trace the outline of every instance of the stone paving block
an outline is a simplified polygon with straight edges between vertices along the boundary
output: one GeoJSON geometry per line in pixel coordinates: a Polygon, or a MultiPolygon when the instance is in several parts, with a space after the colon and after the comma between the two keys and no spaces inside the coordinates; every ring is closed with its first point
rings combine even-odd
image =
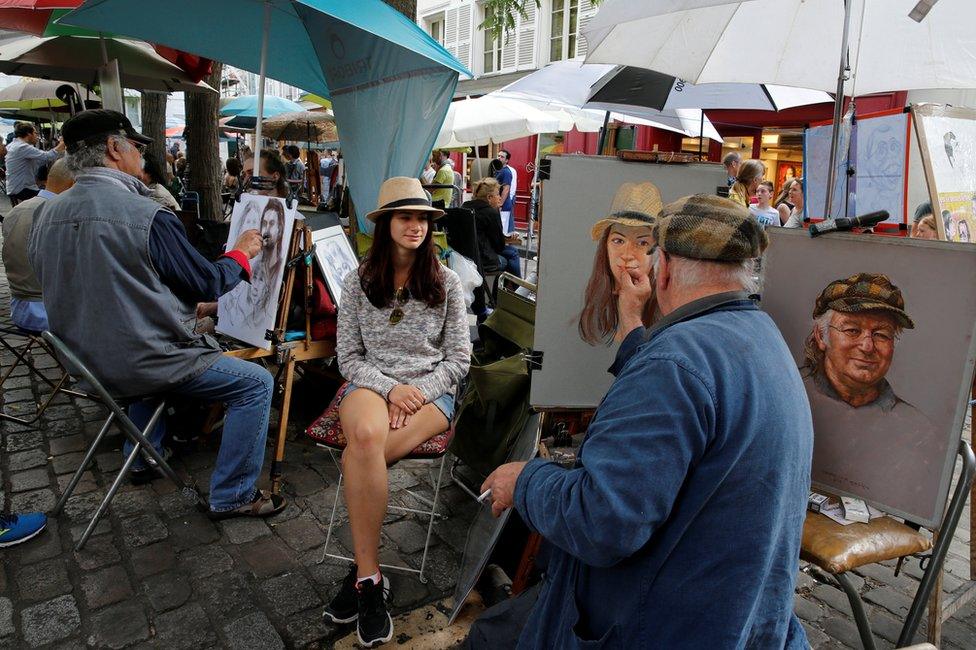
{"type": "Polygon", "coordinates": [[[823,631],[830,637],[852,648],[861,648],[860,637],[855,624],[851,619],[838,616],[830,616],[823,620],[823,631]]]}
{"type": "Polygon", "coordinates": [[[833,609],[846,615],[851,615],[851,609],[850,604],[846,595],[839,586],[835,586],[831,584],[822,584],[815,587],[811,590],[812,595],[817,599],[833,608],[833,609]]]}
{"type": "Polygon", "coordinates": [[[820,619],[824,614],[823,608],[811,599],[806,599],[798,595],[794,595],[794,611],[798,617],[806,621],[814,622],[820,619]]]}
{"type": "Polygon", "coordinates": [[[145,486],[140,486],[128,491],[118,493],[113,500],[111,507],[115,515],[122,517],[132,517],[142,515],[156,513],[159,509],[158,500],[152,491],[145,486]]]}
{"type": "Polygon", "coordinates": [[[114,539],[106,535],[90,538],[82,550],[73,552],[76,561],[81,569],[89,571],[121,562],[121,558],[114,539]]]}
{"type": "Polygon", "coordinates": [[[181,567],[193,578],[204,578],[222,572],[229,571],[233,566],[233,561],[230,555],[218,546],[199,546],[180,553],[178,561],[181,567]]]}
{"type": "Polygon", "coordinates": [[[10,472],[17,472],[46,466],[48,462],[48,455],[41,449],[33,449],[25,451],[13,453],[8,456],[7,470],[10,472]]]}
{"type": "Polygon", "coordinates": [[[3,427],[4,432],[3,437],[6,451],[9,453],[26,450],[42,446],[46,440],[41,432],[24,430],[16,432],[11,432],[9,423],[3,427]]]}
{"type": "MultiPolygon", "coordinates": [[[[112,532],[112,528],[110,518],[104,516],[95,527],[89,539],[89,543],[94,539],[99,536],[105,535],[112,532]]],[[[72,544],[76,544],[81,538],[90,522],[83,522],[75,525],[71,527],[69,533],[71,537],[72,544]]]]}
{"type": "Polygon", "coordinates": [[[176,551],[169,541],[164,541],[144,547],[135,549],[130,552],[131,565],[136,578],[140,579],[163,572],[169,572],[176,564],[176,551]]]}
{"type": "MultiPolygon", "coordinates": [[[[435,546],[429,551],[425,573],[430,581],[437,589],[446,592],[452,590],[456,582],[461,556],[447,546],[435,546]]],[[[416,568],[420,566],[421,556],[419,552],[408,559],[408,563],[416,568]]]]}
{"type": "Polygon", "coordinates": [[[49,445],[50,452],[52,456],[58,456],[71,453],[84,451],[88,448],[88,444],[83,435],[77,434],[75,435],[51,439],[49,445]]]}
{"type": "Polygon", "coordinates": [[[283,618],[304,610],[324,605],[312,585],[301,573],[291,572],[265,581],[261,586],[261,591],[266,599],[270,602],[276,613],[283,618]]]}
{"type": "Polygon", "coordinates": [[[236,620],[255,611],[258,605],[255,594],[242,574],[236,571],[229,571],[193,581],[193,591],[197,601],[201,602],[215,624],[236,620]]]}
{"type": "Polygon", "coordinates": [[[818,648],[820,645],[829,640],[829,637],[822,631],[813,627],[804,621],[800,621],[806,633],[809,646],[813,648],[818,648]]]}
{"type": "MultiPolygon", "coordinates": [[[[72,496],[84,494],[91,492],[99,488],[91,471],[85,471],[82,475],[79,481],[72,492],[72,496]]],[[[57,477],[58,487],[59,494],[63,494],[67,487],[73,475],[71,474],[63,474],[57,477]]]]}
{"type": "Polygon", "coordinates": [[[50,439],[54,439],[59,437],[72,436],[78,434],[78,422],[74,420],[58,420],[56,421],[48,421],[43,425],[45,434],[50,439]]]}
{"type": "Polygon", "coordinates": [[[73,474],[77,470],[84,458],[84,452],[72,452],[53,457],[52,466],[56,475],[73,474]]]}
{"type": "Polygon", "coordinates": [[[93,492],[79,495],[73,495],[68,499],[63,512],[63,516],[77,523],[90,520],[93,517],[105,495],[105,491],[101,489],[93,492]]]}
{"type": "Polygon", "coordinates": [[[284,648],[284,644],[281,638],[264,613],[256,612],[224,626],[222,630],[229,648],[243,650],[251,650],[255,648],[261,648],[265,650],[272,650],[276,648],[284,648]]]}
{"type": "Polygon", "coordinates": [[[21,628],[24,639],[32,648],[67,638],[78,631],[81,625],[81,620],[77,605],[73,597],[69,595],[65,595],[25,608],[21,613],[21,628]]]}
{"type": "MultiPolygon", "coordinates": [[[[67,404],[50,406],[45,410],[44,417],[49,420],[53,421],[66,419],[77,420],[79,415],[78,409],[73,404],[69,403],[67,404]]],[[[60,371],[55,376],[60,377],[60,371]]]]}
{"type": "Polygon", "coordinates": [[[4,402],[9,404],[26,401],[34,401],[34,395],[31,389],[23,389],[4,391],[4,402]]]}
{"type": "Polygon", "coordinates": [[[240,564],[248,569],[252,575],[258,578],[266,578],[278,575],[294,569],[298,565],[294,559],[294,553],[282,542],[276,538],[271,539],[260,539],[256,541],[239,545],[233,551],[240,564]]]}
{"type": "Polygon", "coordinates": [[[94,614],[91,618],[91,633],[88,638],[88,644],[98,648],[120,649],[134,643],[148,639],[150,632],[148,621],[141,605],[136,602],[127,602],[109,607],[94,614]]]}
{"type": "MultiPolygon", "coordinates": [[[[100,472],[107,474],[117,472],[121,467],[122,463],[121,450],[114,451],[104,451],[95,456],[95,461],[100,472]]],[[[105,449],[106,445],[103,444],[99,449],[105,449]]]]}
{"type": "Polygon", "coordinates": [[[127,575],[122,565],[116,565],[88,573],[82,576],[81,584],[87,605],[91,609],[97,609],[115,603],[132,596],[133,592],[127,575]]]}
{"type": "Polygon", "coordinates": [[[13,512],[26,512],[33,511],[48,512],[53,509],[57,501],[55,494],[50,488],[37,490],[10,495],[10,510],[13,512]]]}
{"type": "Polygon", "coordinates": [[[273,527],[274,531],[293,549],[297,551],[305,551],[321,544],[325,541],[325,531],[312,516],[304,515],[303,516],[281,523],[273,527]]]}
{"type": "Polygon", "coordinates": [[[169,571],[145,578],[142,582],[142,588],[154,610],[158,612],[164,612],[181,606],[187,602],[191,596],[192,590],[189,582],[185,577],[174,571],[169,571]]]}
{"type": "Polygon", "coordinates": [[[186,518],[197,512],[195,503],[189,500],[183,498],[181,494],[170,481],[155,481],[152,485],[152,490],[157,496],[157,502],[164,515],[167,519],[186,518]],[[167,486],[167,491],[161,492],[159,488],[167,486]]]}
{"type": "Polygon", "coordinates": [[[264,519],[251,517],[241,517],[239,518],[226,520],[220,522],[219,526],[227,540],[232,544],[240,544],[271,535],[271,530],[264,519]]]}
{"type": "Polygon", "coordinates": [[[0,638],[13,635],[15,630],[13,622],[13,605],[11,599],[4,597],[0,597],[0,638]]]}
{"type": "Polygon", "coordinates": [[[323,618],[321,610],[315,609],[288,617],[285,632],[285,639],[288,647],[301,648],[308,648],[329,647],[328,641],[336,632],[338,628],[323,618]]]}
{"type": "MultiPolygon", "coordinates": [[[[427,528],[410,519],[405,519],[385,526],[382,531],[386,536],[390,538],[401,553],[408,555],[420,551],[424,548],[427,532],[427,528]]],[[[436,536],[431,535],[431,547],[438,542],[436,536]]]]}
{"type": "Polygon", "coordinates": [[[215,646],[217,642],[212,626],[205,612],[199,604],[192,601],[177,609],[161,614],[155,618],[155,640],[160,648],[209,648],[215,646]]]}
{"type": "MultiPolygon", "coordinates": [[[[297,505],[298,499],[289,499],[284,510],[272,516],[265,519],[268,523],[272,527],[281,523],[295,518],[301,515],[305,509],[304,505],[302,506],[297,505]]],[[[304,504],[304,499],[301,499],[302,503],[304,504]]]]}
{"type": "Polygon", "coordinates": [[[902,619],[906,616],[913,600],[902,592],[888,586],[871,589],[862,594],[862,598],[866,601],[880,606],[902,619]]]}
{"type": "Polygon", "coordinates": [[[147,514],[141,516],[126,518],[121,521],[122,534],[126,544],[130,548],[142,547],[166,539],[169,535],[169,530],[159,517],[153,514],[147,514]]]}
{"type": "Polygon", "coordinates": [[[320,586],[320,591],[326,600],[330,600],[339,587],[343,579],[349,572],[351,566],[352,565],[328,558],[320,564],[314,564],[308,567],[308,572],[316,584],[320,586]]]}
{"type": "Polygon", "coordinates": [[[422,584],[416,575],[399,573],[390,571],[386,575],[390,581],[392,606],[399,610],[410,610],[428,601],[431,597],[431,592],[427,585],[422,584]]]}
{"type": "Polygon", "coordinates": [[[197,546],[217,541],[220,537],[220,533],[215,524],[202,513],[195,512],[183,518],[174,519],[167,522],[170,533],[170,538],[176,549],[180,551],[197,546]]]}
{"type": "Polygon", "coordinates": [[[283,468],[284,484],[284,490],[288,495],[304,497],[315,493],[326,487],[327,483],[318,473],[311,469],[306,467],[292,467],[283,468]]]}
{"type": "MultiPolygon", "coordinates": [[[[18,558],[20,563],[24,565],[54,558],[62,553],[62,546],[58,532],[59,524],[56,519],[49,517],[44,531],[29,542],[7,551],[18,558]]],[[[4,553],[0,551],[0,558],[4,553]]]]}
{"type": "Polygon", "coordinates": [[[56,596],[71,593],[72,587],[64,560],[56,559],[37,563],[23,567],[16,575],[16,579],[20,592],[20,597],[29,601],[37,601],[48,600],[56,596]]]}
{"type": "Polygon", "coordinates": [[[12,473],[10,476],[10,484],[11,492],[15,493],[39,489],[49,486],[50,479],[46,468],[41,468],[12,473]]]}

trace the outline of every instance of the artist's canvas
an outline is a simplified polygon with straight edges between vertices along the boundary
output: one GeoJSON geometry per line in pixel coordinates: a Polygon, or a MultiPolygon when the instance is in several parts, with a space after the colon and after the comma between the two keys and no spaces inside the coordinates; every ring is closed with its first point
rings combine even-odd
{"type": "MultiPolygon", "coordinates": [[[[805,216],[813,218],[823,218],[825,214],[827,180],[832,132],[832,124],[807,128],[804,134],[804,195],[805,216]]],[[[848,146],[852,137],[851,129],[844,129],[841,134],[832,203],[832,214],[835,218],[848,216],[849,182],[853,192],[853,183],[846,174],[848,146]]]]}
{"type": "Polygon", "coordinates": [[[976,109],[956,108],[933,104],[923,104],[914,107],[913,111],[933,209],[936,215],[942,217],[936,219],[940,238],[967,243],[976,243],[976,109]]]}
{"type": "Polygon", "coordinates": [[[334,226],[313,232],[312,239],[315,249],[315,258],[336,306],[340,306],[342,298],[341,294],[342,284],[348,274],[358,268],[359,263],[346,235],[341,226],[334,226]]]}
{"type": "Polygon", "coordinates": [[[217,331],[259,348],[269,350],[272,344],[266,337],[266,331],[274,329],[288,252],[297,212],[297,206],[289,209],[282,198],[244,194],[234,208],[227,245],[228,250],[232,247],[241,233],[249,229],[258,229],[266,240],[260,253],[250,261],[252,272],[250,282],[241,282],[235,289],[221,297],[218,302],[218,320],[217,331]]]}
{"type": "Polygon", "coordinates": [[[592,345],[582,340],[579,331],[579,319],[599,244],[591,238],[591,227],[617,207],[636,207],[621,199],[660,205],[696,193],[715,194],[716,188],[726,184],[725,170],[721,164],[668,164],[625,162],[613,158],[581,156],[552,156],[551,179],[544,182],[543,209],[534,349],[543,353],[542,368],[533,373],[530,401],[534,407],[594,408],[609,388],[612,378],[606,369],[612,364],[617,346],[611,343],[592,345]]]}
{"type": "Polygon", "coordinates": [[[954,288],[976,286],[976,250],[966,245],[869,235],[832,234],[811,240],[806,233],[784,229],[767,229],[770,245],[765,258],[766,279],[761,306],[774,319],[802,371],[813,417],[815,436],[812,478],[815,487],[828,492],[859,497],[881,510],[927,525],[934,525],[941,517],[968,405],[973,376],[976,301],[961,298],[954,288]],[[828,345],[819,363],[815,352],[805,353],[807,341],[818,350],[812,316],[817,298],[829,283],[859,273],[882,273],[903,293],[904,309],[915,325],[888,342],[868,325],[853,339],[855,331],[838,319],[820,330],[828,345]],[[878,388],[878,397],[854,407],[843,383],[860,371],[861,381],[878,388]]]}

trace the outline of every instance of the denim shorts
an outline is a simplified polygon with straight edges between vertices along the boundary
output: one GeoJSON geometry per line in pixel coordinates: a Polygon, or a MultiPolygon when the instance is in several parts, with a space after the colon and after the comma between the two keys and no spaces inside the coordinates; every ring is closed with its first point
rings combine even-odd
{"type": "MultiPolygon", "coordinates": [[[[455,399],[453,393],[444,393],[433,401],[433,405],[439,409],[444,415],[450,424],[454,415],[455,405],[455,399]]],[[[359,387],[349,381],[340,397],[340,402],[349,393],[359,387]]]]}

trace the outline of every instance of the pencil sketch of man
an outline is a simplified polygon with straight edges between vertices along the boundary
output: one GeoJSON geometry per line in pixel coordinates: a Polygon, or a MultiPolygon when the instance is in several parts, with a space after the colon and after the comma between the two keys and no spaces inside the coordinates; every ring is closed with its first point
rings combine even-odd
{"type": "Polygon", "coordinates": [[[914,329],[915,324],[906,311],[902,292],[883,274],[861,273],[829,283],[817,299],[813,313],[813,326],[805,345],[804,378],[816,426],[813,479],[910,513],[926,513],[931,509],[932,489],[937,489],[947,442],[939,437],[928,417],[895,393],[886,376],[893,362],[897,339],[904,329],[914,329]]]}

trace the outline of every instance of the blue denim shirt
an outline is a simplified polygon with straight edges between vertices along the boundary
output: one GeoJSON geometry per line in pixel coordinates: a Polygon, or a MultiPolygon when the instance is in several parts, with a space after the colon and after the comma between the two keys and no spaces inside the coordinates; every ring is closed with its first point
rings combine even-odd
{"type": "Polygon", "coordinates": [[[796,364],[773,321],[741,293],[699,300],[668,317],[643,338],[638,330],[620,352],[617,378],[600,405],[580,450],[576,467],[569,470],[539,459],[529,462],[516,483],[515,506],[529,526],[554,546],[541,595],[519,641],[520,648],[806,648],[805,634],[791,610],[809,482],[813,434],[809,405],[796,364]]]}

